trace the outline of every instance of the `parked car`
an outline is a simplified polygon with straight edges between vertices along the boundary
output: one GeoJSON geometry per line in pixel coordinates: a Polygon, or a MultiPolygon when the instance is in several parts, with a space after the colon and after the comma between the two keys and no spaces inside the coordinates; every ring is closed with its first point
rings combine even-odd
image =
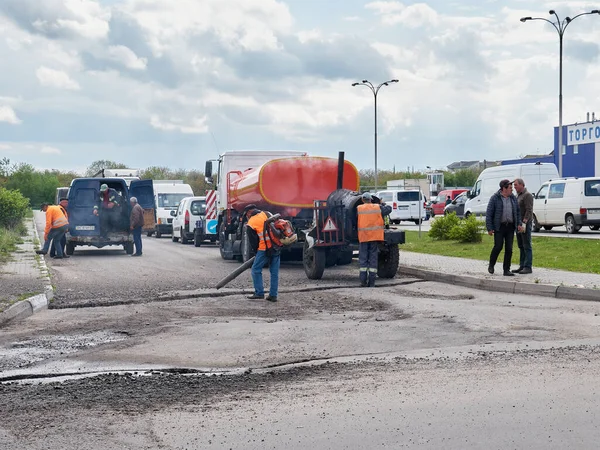
{"type": "Polygon", "coordinates": [[[204,238],[204,222],[206,211],[206,197],[202,196],[192,196],[181,199],[176,210],[171,211],[172,221],[172,241],[175,242],[181,241],[182,244],[187,244],[192,241],[199,246],[204,238]],[[198,235],[198,239],[194,238],[198,235]]]}
{"type": "Polygon", "coordinates": [[[467,189],[452,189],[450,190],[444,190],[440,192],[436,198],[432,201],[431,210],[431,216],[440,215],[444,214],[446,205],[453,201],[456,197],[462,193],[467,191],[467,189]]]}
{"type": "Polygon", "coordinates": [[[421,221],[427,220],[428,216],[426,208],[426,201],[423,192],[418,190],[388,190],[381,191],[376,194],[383,202],[392,207],[392,211],[389,217],[391,223],[399,224],[402,221],[411,221],[417,224],[421,221]]]}
{"type": "Polygon", "coordinates": [[[554,226],[565,226],[568,233],[572,234],[578,232],[582,226],[587,225],[593,230],[600,230],[600,177],[588,177],[586,178],[564,178],[551,180],[543,184],[535,195],[533,213],[532,230],[538,232],[542,226],[547,230],[551,230],[554,226]]]}
{"type": "Polygon", "coordinates": [[[465,214],[465,205],[468,198],[467,195],[467,191],[465,191],[458,195],[452,202],[445,206],[444,211],[444,215],[448,215],[454,213],[460,218],[464,218],[465,214]]]}

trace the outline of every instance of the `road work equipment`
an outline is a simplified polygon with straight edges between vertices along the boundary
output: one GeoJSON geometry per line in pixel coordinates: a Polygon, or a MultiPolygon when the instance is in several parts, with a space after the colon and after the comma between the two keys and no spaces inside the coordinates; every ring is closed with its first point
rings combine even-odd
{"type": "Polygon", "coordinates": [[[236,278],[242,273],[248,269],[252,266],[256,256],[253,256],[234,271],[222,280],[216,285],[216,289],[220,289],[236,278]]]}

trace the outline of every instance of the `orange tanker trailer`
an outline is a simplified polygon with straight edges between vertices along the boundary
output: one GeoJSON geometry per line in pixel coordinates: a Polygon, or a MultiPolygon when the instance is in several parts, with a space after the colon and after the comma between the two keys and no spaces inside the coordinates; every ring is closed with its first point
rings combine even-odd
{"type": "MultiPolygon", "coordinates": [[[[296,254],[294,259],[302,259],[303,230],[308,229],[313,221],[315,200],[325,200],[332,192],[341,187],[353,191],[359,190],[359,172],[351,162],[331,158],[300,155],[271,159],[257,166],[241,170],[232,170],[221,172],[224,186],[220,190],[218,228],[221,254],[224,259],[235,259],[245,261],[252,256],[249,247],[244,226],[245,222],[242,212],[247,205],[254,204],[259,208],[274,213],[279,213],[283,218],[291,221],[298,235],[298,243],[286,250],[296,254]],[[337,175],[341,175],[341,186],[337,175]]],[[[223,156],[219,161],[221,166],[225,166],[223,156]]]]}

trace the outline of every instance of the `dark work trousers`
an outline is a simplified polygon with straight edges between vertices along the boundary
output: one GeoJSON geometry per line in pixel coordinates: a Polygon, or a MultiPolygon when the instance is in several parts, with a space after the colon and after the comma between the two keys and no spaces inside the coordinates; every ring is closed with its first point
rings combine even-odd
{"type": "Polygon", "coordinates": [[[135,227],[132,231],[133,239],[135,247],[135,254],[140,255],[142,255],[142,228],[140,225],[139,227],[135,227]]]}
{"type": "Polygon", "coordinates": [[[500,229],[494,232],[494,246],[491,252],[489,265],[493,267],[496,263],[498,257],[504,246],[504,259],[503,268],[504,272],[510,271],[512,254],[514,235],[515,229],[514,224],[510,223],[511,224],[501,224],[500,229]]]}
{"type": "Polygon", "coordinates": [[[377,273],[378,259],[378,241],[372,241],[370,242],[364,242],[359,244],[359,267],[360,281],[362,286],[374,287],[377,273]]]}
{"type": "Polygon", "coordinates": [[[119,229],[120,209],[116,208],[109,209],[107,208],[105,209],[103,208],[100,213],[100,233],[102,237],[107,237],[108,233],[117,231],[121,231],[119,229]]]}
{"type": "Polygon", "coordinates": [[[532,229],[531,220],[526,223],[525,231],[522,233],[517,233],[517,242],[520,252],[520,263],[519,267],[524,268],[532,268],[532,229]]]}
{"type": "MultiPolygon", "coordinates": [[[[62,249],[63,253],[63,255],[65,254],[66,240],[66,234],[62,236],[62,237],[60,240],[60,244],[59,244],[62,249]]],[[[56,255],[55,244],[54,244],[50,246],[50,256],[53,257],[56,255]]]]}

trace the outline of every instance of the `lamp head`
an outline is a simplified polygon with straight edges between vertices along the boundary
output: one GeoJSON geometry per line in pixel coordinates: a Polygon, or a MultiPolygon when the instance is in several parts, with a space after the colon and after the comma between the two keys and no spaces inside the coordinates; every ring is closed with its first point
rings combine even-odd
{"type": "Polygon", "coordinates": [[[353,87],[358,85],[359,83],[356,82],[352,84],[353,87]]]}
{"type": "Polygon", "coordinates": [[[369,81],[367,80],[362,80],[362,83],[366,83],[369,81]]]}
{"type": "Polygon", "coordinates": [[[398,79],[394,79],[390,81],[394,83],[400,82],[399,81],[398,79]]]}
{"type": "Polygon", "coordinates": [[[549,13],[551,15],[555,15],[556,14],[555,10],[550,10],[549,13]]]}
{"type": "Polygon", "coordinates": [[[569,17],[566,17],[565,20],[568,24],[569,23],[573,20],[569,17]]]}
{"type": "Polygon", "coordinates": [[[589,13],[594,14],[600,14],[600,10],[593,10],[589,13]]]}
{"type": "Polygon", "coordinates": [[[525,22],[529,20],[532,20],[532,17],[523,17],[519,20],[522,22],[525,22]]]}

